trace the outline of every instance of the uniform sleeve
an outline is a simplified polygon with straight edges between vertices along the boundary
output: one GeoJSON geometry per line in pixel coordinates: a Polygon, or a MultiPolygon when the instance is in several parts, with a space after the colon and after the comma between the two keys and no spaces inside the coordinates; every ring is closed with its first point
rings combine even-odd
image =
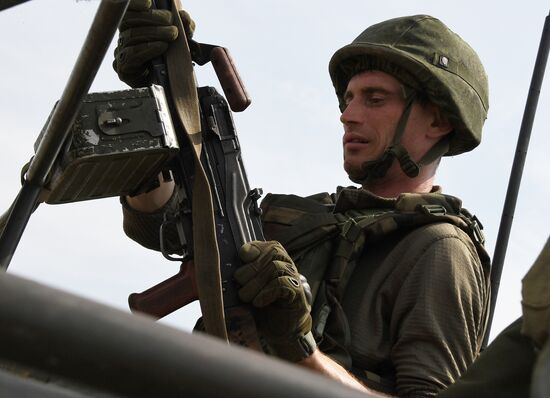
{"type": "Polygon", "coordinates": [[[438,398],[468,398],[472,397],[499,398],[508,398],[529,397],[532,373],[537,356],[532,340],[520,333],[522,322],[521,318],[509,326],[497,336],[461,378],[449,388],[437,395],[438,398]]]}
{"type": "MultiPolygon", "coordinates": [[[[153,250],[160,251],[160,228],[164,220],[164,214],[168,211],[174,211],[177,206],[177,197],[174,192],[171,198],[163,207],[156,211],[151,213],[142,212],[134,209],[129,206],[124,197],[120,198],[123,214],[123,229],[128,237],[145,247],[153,250]]],[[[179,239],[175,227],[169,227],[166,232],[166,237],[168,250],[172,253],[178,253],[179,239]]]]}
{"type": "Polygon", "coordinates": [[[429,397],[436,396],[438,391],[449,385],[464,372],[476,357],[479,351],[486,318],[487,281],[473,244],[464,232],[453,226],[446,224],[421,228],[419,232],[425,234],[420,245],[418,242],[407,251],[409,255],[405,261],[410,262],[410,270],[404,280],[396,300],[391,322],[391,332],[394,343],[390,354],[396,371],[396,389],[399,397],[429,397]]]}

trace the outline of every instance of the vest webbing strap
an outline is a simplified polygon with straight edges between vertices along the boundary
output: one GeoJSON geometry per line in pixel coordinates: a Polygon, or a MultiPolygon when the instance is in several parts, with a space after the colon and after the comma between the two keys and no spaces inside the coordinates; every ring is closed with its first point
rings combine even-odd
{"type": "Polygon", "coordinates": [[[194,183],[192,195],[192,212],[194,261],[199,299],[206,332],[227,341],[227,334],[225,324],[219,262],[219,253],[217,244],[212,201],[212,196],[207,176],[200,160],[202,148],[202,139],[199,103],[191,57],[183,25],[178,12],[181,8],[179,0],[172,0],[171,8],[175,24],[178,28],[178,38],[169,46],[166,56],[166,61],[172,99],[178,119],[185,131],[193,148],[194,164],[194,183]]]}
{"type": "MultiPolygon", "coordinates": [[[[320,228],[324,226],[336,225],[340,221],[335,214],[329,213],[324,214],[308,214],[303,216],[300,220],[299,228],[294,228],[292,231],[285,235],[285,242],[293,242],[299,237],[309,233],[313,230],[320,228]]],[[[291,244],[293,243],[289,243],[290,248],[285,246],[286,250],[295,250],[299,248],[291,244]]]]}

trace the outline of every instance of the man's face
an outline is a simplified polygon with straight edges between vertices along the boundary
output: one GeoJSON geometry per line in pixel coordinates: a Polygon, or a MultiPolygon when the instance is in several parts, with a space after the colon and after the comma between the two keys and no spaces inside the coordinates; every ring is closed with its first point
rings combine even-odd
{"type": "MultiPolygon", "coordinates": [[[[385,150],[392,142],[396,127],[405,107],[405,100],[400,82],[389,74],[379,71],[366,71],[353,76],[348,85],[343,99],[347,105],[340,118],[344,128],[343,144],[344,162],[344,168],[351,177],[361,178],[363,174],[361,167],[365,162],[379,159],[385,150]]],[[[414,160],[418,160],[429,148],[434,142],[425,142],[422,134],[433,121],[433,116],[429,109],[414,103],[401,143],[408,150],[410,155],[414,160]]]]}

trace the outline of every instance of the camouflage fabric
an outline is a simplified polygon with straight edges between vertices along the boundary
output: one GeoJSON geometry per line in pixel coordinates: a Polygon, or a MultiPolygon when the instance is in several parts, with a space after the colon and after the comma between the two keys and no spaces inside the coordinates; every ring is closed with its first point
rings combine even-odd
{"type": "Polygon", "coordinates": [[[350,44],[338,50],[333,56],[328,69],[342,108],[343,96],[351,75],[350,71],[356,71],[355,63],[367,61],[374,68],[396,76],[401,81],[426,94],[431,102],[439,106],[448,116],[455,129],[455,133],[450,138],[449,149],[446,155],[454,155],[471,150],[480,143],[482,127],[486,118],[489,105],[487,76],[479,58],[472,48],[438,19],[425,15],[417,15],[392,19],[373,25],[364,31],[350,44]]]}

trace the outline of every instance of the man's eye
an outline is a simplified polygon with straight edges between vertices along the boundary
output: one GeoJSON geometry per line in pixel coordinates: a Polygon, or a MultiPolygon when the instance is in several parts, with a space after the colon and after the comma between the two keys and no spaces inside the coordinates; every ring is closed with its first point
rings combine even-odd
{"type": "Polygon", "coordinates": [[[343,98],[343,102],[345,106],[348,106],[349,104],[352,100],[353,99],[349,96],[347,96],[343,98]]]}
{"type": "Polygon", "coordinates": [[[379,105],[383,103],[385,98],[376,96],[377,97],[368,97],[367,100],[367,104],[372,105],[379,105]]]}

